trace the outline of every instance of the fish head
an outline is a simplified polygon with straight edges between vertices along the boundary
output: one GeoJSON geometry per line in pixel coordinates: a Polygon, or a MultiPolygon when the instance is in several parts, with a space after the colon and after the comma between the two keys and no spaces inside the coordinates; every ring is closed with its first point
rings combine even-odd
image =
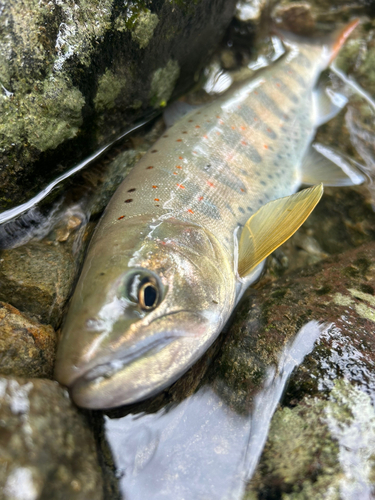
{"type": "Polygon", "coordinates": [[[94,236],[65,321],[57,355],[55,374],[58,381],[69,387],[74,401],[80,406],[90,408],[108,408],[131,403],[147,398],[171,384],[200,357],[217,336],[234,305],[235,285],[233,266],[219,242],[201,226],[171,218],[166,220],[152,221],[149,216],[138,216],[122,225],[117,223],[94,236]]]}

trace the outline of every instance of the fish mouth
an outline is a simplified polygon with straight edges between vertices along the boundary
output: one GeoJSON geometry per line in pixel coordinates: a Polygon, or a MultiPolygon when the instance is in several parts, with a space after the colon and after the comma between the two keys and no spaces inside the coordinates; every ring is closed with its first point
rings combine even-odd
{"type": "Polygon", "coordinates": [[[133,363],[142,357],[149,357],[159,352],[178,338],[180,336],[174,335],[159,334],[156,339],[154,335],[152,339],[145,339],[139,342],[134,346],[126,348],[126,353],[114,357],[113,354],[107,356],[99,361],[92,361],[94,366],[86,368],[85,372],[81,374],[71,382],[70,387],[72,389],[74,385],[84,383],[89,384],[99,382],[105,379],[109,379],[125,368],[129,367],[133,363]]]}

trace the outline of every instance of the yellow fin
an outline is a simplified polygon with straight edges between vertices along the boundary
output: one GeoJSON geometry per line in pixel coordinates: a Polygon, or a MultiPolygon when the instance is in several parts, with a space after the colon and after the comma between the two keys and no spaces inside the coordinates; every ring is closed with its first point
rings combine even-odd
{"type": "Polygon", "coordinates": [[[292,236],[307,218],[319,201],[323,193],[323,185],[321,184],[301,191],[293,195],[270,202],[259,209],[247,222],[242,231],[239,244],[238,273],[240,277],[244,277],[256,266],[284,242],[292,236]]]}

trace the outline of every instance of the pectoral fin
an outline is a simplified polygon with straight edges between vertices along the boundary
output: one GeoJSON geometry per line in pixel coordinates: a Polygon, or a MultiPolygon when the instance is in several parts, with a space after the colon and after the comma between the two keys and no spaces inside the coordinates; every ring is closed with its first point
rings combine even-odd
{"type": "Polygon", "coordinates": [[[348,186],[361,184],[366,180],[366,176],[354,162],[349,158],[328,147],[318,143],[314,143],[305,155],[301,168],[302,179],[302,183],[314,185],[321,182],[326,186],[348,186]]]}
{"type": "Polygon", "coordinates": [[[249,272],[296,232],[312,211],[320,199],[323,193],[323,185],[321,184],[310,188],[306,189],[288,197],[283,198],[270,202],[258,210],[247,222],[243,228],[240,239],[239,244],[238,273],[240,277],[245,277],[249,272]]]}

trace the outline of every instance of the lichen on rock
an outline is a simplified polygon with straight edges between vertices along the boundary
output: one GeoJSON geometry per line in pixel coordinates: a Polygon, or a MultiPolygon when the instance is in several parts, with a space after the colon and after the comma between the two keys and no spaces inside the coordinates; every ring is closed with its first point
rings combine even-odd
{"type": "Polygon", "coordinates": [[[166,105],[172,94],[176,82],[179,76],[180,70],[178,62],[170,59],[165,67],[157,69],[154,73],[152,77],[150,93],[150,102],[152,106],[156,108],[166,105]]]}
{"type": "Polygon", "coordinates": [[[126,78],[121,75],[115,75],[111,70],[107,69],[105,73],[99,78],[98,85],[98,89],[96,95],[94,99],[94,103],[96,111],[102,111],[106,109],[112,109],[115,105],[115,101],[121,91],[125,88],[126,84],[126,78]]]}

